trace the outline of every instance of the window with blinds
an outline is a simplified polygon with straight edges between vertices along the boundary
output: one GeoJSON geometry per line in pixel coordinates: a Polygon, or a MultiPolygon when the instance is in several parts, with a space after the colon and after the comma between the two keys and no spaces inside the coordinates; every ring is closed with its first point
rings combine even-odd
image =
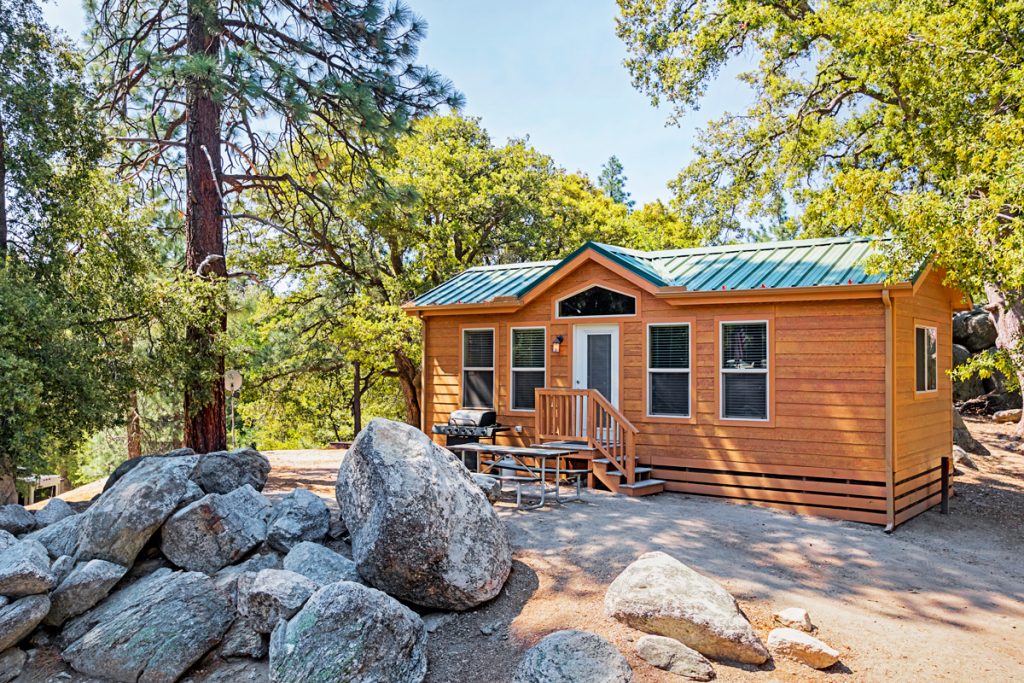
{"type": "Polygon", "coordinates": [[[511,409],[516,410],[535,410],[535,389],[545,387],[546,371],[546,334],[544,328],[513,328],[511,334],[512,351],[511,356],[511,409]]]}
{"type": "Polygon", "coordinates": [[[648,325],[648,411],[651,416],[690,417],[690,371],[691,365],[690,324],[656,325],[648,325]]]}
{"type": "Polygon", "coordinates": [[[486,408],[493,409],[494,383],[494,329],[489,329],[463,330],[463,339],[462,370],[463,374],[462,405],[468,408],[486,408]]]}
{"type": "Polygon", "coordinates": [[[917,326],[916,331],[916,343],[915,347],[916,365],[916,391],[921,392],[937,391],[937,328],[917,326]]]}
{"type": "Polygon", "coordinates": [[[767,420],[769,416],[768,405],[768,324],[764,321],[751,322],[730,322],[721,324],[721,417],[727,419],[767,420]]]}

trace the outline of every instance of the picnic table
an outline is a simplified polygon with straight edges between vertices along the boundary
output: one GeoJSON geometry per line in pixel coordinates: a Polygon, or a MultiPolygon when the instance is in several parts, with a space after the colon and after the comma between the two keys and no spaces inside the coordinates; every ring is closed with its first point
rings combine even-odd
{"type": "Polygon", "coordinates": [[[494,476],[501,482],[507,481],[516,484],[516,503],[518,509],[535,509],[545,505],[549,493],[553,494],[554,499],[558,504],[581,499],[581,479],[590,472],[585,469],[573,469],[565,467],[564,459],[578,452],[565,448],[523,447],[476,443],[467,443],[449,447],[449,449],[473,452],[479,455],[493,457],[480,460],[480,473],[489,474],[496,469],[501,473],[494,476]],[[535,484],[539,486],[538,502],[524,506],[522,486],[535,484]],[[563,480],[575,483],[575,495],[562,497],[560,488],[563,480]],[[549,475],[553,477],[552,486],[547,485],[549,475]],[[552,460],[554,467],[548,465],[552,460]]]}

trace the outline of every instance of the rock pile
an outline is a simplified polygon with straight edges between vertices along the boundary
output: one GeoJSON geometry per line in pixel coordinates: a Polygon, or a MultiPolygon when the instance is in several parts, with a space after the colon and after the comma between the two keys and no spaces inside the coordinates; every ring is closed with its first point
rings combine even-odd
{"type": "Polygon", "coordinates": [[[337,490],[344,521],[332,523],[327,505],[311,492],[299,488],[274,503],[261,493],[270,472],[269,460],[253,449],[197,455],[187,450],[136,459],[118,468],[113,482],[85,511],[77,514],[61,500],[34,515],[19,506],[0,507],[0,680],[11,680],[34,661],[31,647],[54,646],[71,671],[110,681],[173,682],[187,676],[190,683],[241,681],[256,683],[325,680],[420,682],[426,673],[426,627],[418,614],[398,601],[447,609],[465,609],[495,596],[508,576],[512,553],[505,529],[479,487],[457,459],[405,425],[375,419],[354,444],[339,475],[337,490]],[[335,539],[347,530],[352,536],[356,562],[345,556],[347,545],[335,539]]]}
{"type": "MultiPolygon", "coordinates": [[[[1005,376],[998,371],[985,379],[976,374],[966,380],[954,380],[953,385],[953,398],[964,414],[989,414],[1001,411],[1022,408],[1021,392],[1008,390],[1005,376]]],[[[973,310],[960,312],[953,317],[952,328],[953,344],[953,364],[956,368],[964,364],[973,356],[996,353],[997,330],[991,315],[980,306],[975,306],[973,310]]]]}

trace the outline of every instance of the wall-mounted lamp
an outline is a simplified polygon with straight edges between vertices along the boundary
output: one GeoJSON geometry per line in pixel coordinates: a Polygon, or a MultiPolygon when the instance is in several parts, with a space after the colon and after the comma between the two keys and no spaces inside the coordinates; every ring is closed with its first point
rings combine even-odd
{"type": "Polygon", "coordinates": [[[555,354],[561,353],[560,352],[561,343],[564,341],[564,337],[561,335],[557,335],[559,336],[554,337],[551,348],[551,353],[555,354]]]}

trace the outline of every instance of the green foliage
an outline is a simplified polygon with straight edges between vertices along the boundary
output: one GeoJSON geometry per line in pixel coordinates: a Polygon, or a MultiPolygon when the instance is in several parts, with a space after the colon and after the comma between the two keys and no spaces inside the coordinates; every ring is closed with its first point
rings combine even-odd
{"type": "Polygon", "coordinates": [[[697,107],[708,85],[731,58],[755,52],[760,58],[756,69],[742,76],[754,96],[748,111],[726,115],[710,124],[698,140],[695,159],[674,182],[675,207],[687,222],[705,227],[708,242],[767,232],[785,235],[890,234],[896,238],[887,257],[897,276],[904,276],[933,252],[955,282],[976,293],[989,281],[1006,290],[1020,290],[1024,283],[1024,235],[1019,212],[1024,201],[1024,116],[1019,105],[1024,78],[1024,4],[1018,1],[994,3],[982,0],[946,4],[927,0],[857,0],[841,3],[735,3],[716,0],[620,0],[618,31],[631,53],[626,62],[636,86],[657,103],[668,103],[677,117],[697,107]]]}
{"type": "Polygon", "coordinates": [[[283,183],[273,205],[287,206],[291,222],[275,225],[269,210],[244,226],[235,243],[244,251],[245,267],[267,282],[281,282],[273,294],[265,294],[245,321],[233,357],[253,376],[257,387],[243,392],[242,412],[261,435],[260,443],[305,444],[300,434],[315,435],[320,442],[349,436],[354,361],[371,383],[365,408],[367,416],[402,414],[400,400],[405,402],[405,418],[418,423],[417,391],[420,351],[420,324],[401,309],[404,302],[473,265],[549,259],[565,255],[589,239],[647,249],[688,244],[688,231],[659,203],[631,213],[583,176],[568,173],[522,139],[496,146],[478,120],[452,115],[418,119],[413,134],[398,141],[395,156],[373,174],[360,174],[358,162],[343,145],[324,143],[317,156],[290,155],[289,175],[302,178],[316,170],[328,179],[317,187],[318,201],[308,200],[283,183]]]}
{"type": "Polygon", "coordinates": [[[1018,392],[1021,388],[1013,358],[1015,354],[1024,358],[1024,343],[1019,343],[1015,349],[990,349],[985,352],[971,355],[966,362],[955,368],[949,373],[954,380],[966,381],[976,376],[982,379],[986,379],[997,376],[1008,392],[1018,392]]]}
{"type": "Polygon", "coordinates": [[[630,193],[625,188],[625,184],[628,179],[624,174],[624,169],[619,158],[613,154],[602,167],[597,183],[607,196],[617,203],[632,209],[635,203],[630,197],[630,193]]]}

